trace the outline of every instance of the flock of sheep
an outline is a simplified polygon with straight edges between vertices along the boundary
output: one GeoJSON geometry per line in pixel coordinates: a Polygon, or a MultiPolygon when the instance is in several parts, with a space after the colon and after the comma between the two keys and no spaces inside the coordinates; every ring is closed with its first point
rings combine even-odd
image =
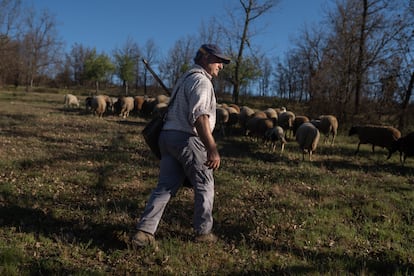
{"type": "MultiPolygon", "coordinates": [[[[283,108],[268,108],[264,110],[257,110],[249,107],[223,103],[217,105],[217,120],[216,131],[222,136],[228,135],[235,127],[240,128],[243,134],[270,146],[272,152],[274,152],[278,143],[280,144],[280,154],[282,154],[288,138],[295,139],[302,153],[302,161],[308,154],[308,159],[312,162],[312,155],[318,146],[320,135],[324,135],[324,143],[329,143],[333,147],[338,128],[338,119],[333,115],[322,115],[315,119],[311,119],[306,116],[296,114],[283,108]]],[[[126,118],[132,113],[148,118],[167,109],[169,97],[161,94],[156,97],[136,96],[123,96],[115,98],[104,95],[99,95],[85,98],[85,104],[86,110],[99,117],[109,114],[126,118]]],[[[359,153],[360,144],[371,144],[373,153],[376,145],[388,149],[388,160],[396,150],[400,152],[400,161],[403,166],[407,157],[414,156],[414,132],[402,137],[399,130],[390,126],[368,125],[352,126],[348,135],[358,135],[359,141],[355,154],[359,153]]],[[[64,108],[79,108],[79,101],[75,95],[67,94],[64,99],[64,108]]]]}

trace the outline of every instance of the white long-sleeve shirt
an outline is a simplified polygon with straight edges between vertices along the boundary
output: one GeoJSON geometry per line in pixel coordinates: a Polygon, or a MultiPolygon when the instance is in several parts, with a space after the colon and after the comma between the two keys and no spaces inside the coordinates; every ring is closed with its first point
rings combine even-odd
{"type": "Polygon", "coordinates": [[[177,82],[173,90],[172,98],[176,92],[177,94],[171,106],[169,106],[167,118],[163,128],[165,130],[176,130],[186,132],[194,135],[198,135],[194,125],[197,119],[201,115],[208,115],[211,131],[213,131],[216,123],[216,100],[213,85],[211,81],[212,77],[201,66],[195,65],[184,74],[177,82]]]}

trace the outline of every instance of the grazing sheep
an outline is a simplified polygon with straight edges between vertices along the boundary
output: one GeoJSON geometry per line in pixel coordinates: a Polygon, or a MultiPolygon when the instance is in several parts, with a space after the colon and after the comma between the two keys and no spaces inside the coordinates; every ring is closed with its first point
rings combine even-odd
{"type": "Polygon", "coordinates": [[[108,111],[113,111],[113,105],[112,101],[110,97],[105,95],[97,95],[99,96],[94,96],[92,99],[91,105],[91,109],[94,114],[95,115],[101,118],[102,118],[105,112],[108,111]]]}
{"type": "Polygon", "coordinates": [[[156,98],[152,97],[147,97],[149,98],[146,98],[142,105],[141,113],[143,117],[148,117],[152,116],[154,109],[158,102],[157,102],[156,98]]]}
{"type": "Polygon", "coordinates": [[[266,130],[265,135],[265,140],[271,143],[270,144],[273,153],[275,150],[277,141],[280,141],[281,145],[281,150],[280,155],[282,155],[286,143],[287,143],[284,136],[284,132],[282,128],[279,126],[274,126],[273,128],[266,130]]]}
{"type": "Polygon", "coordinates": [[[292,131],[292,128],[295,117],[295,115],[293,112],[289,111],[283,111],[285,112],[281,112],[278,117],[278,125],[282,127],[284,130],[286,134],[286,136],[288,136],[288,132],[289,130],[292,131]]]}
{"type": "Polygon", "coordinates": [[[320,133],[324,134],[325,136],[324,141],[325,145],[328,141],[330,135],[332,135],[331,144],[333,147],[335,138],[337,135],[338,126],[338,122],[337,118],[333,115],[321,115],[319,118],[319,123],[315,126],[319,129],[320,133]]]}
{"type": "Polygon", "coordinates": [[[246,124],[247,130],[246,135],[258,139],[262,138],[264,141],[266,131],[274,127],[273,122],[271,119],[258,117],[251,117],[247,122],[247,126],[246,124]]]}
{"type": "Polygon", "coordinates": [[[310,121],[308,117],[306,116],[299,115],[294,117],[296,118],[293,120],[292,129],[293,136],[296,136],[296,132],[299,126],[306,122],[308,122],[310,121]]]}
{"type": "Polygon", "coordinates": [[[92,103],[93,97],[92,97],[88,96],[90,97],[86,97],[85,102],[85,107],[86,111],[91,111],[92,107],[92,103]]]}
{"type": "Polygon", "coordinates": [[[228,106],[233,108],[237,110],[238,113],[240,113],[240,107],[238,105],[234,104],[229,104],[228,106]]]}
{"type": "Polygon", "coordinates": [[[278,120],[278,116],[276,110],[272,108],[268,108],[262,111],[266,114],[267,118],[272,119],[274,124],[276,125],[278,120]]]}
{"type": "Polygon", "coordinates": [[[115,111],[120,117],[124,118],[124,119],[128,117],[131,111],[133,111],[134,107],[134,98],[129,96],[122,96],[118,98],[114,104],[115,111]]]}
{"type": "Polygon", "coordinates": [[[170,99],[170,97],[162,94],[160,95],[158,95],[155,97],[157,104],[160,103],[164,103],[168,104],[170,99]]]}
{"type": "Polygon", "coordinates": [[[230,106],[227,106],[226,109],[228,111],[229,115],[229,119],[227,123],[226,122],[226,127],[230,130],[236,125],[239,123],[239,116],[240,112],[234,107],[230,106]]]}
{"type": "Polygon", "coordinates": [[[390,153],[393,145],[393,144],[397,139],[401,137],[401,134],[399,130],[395,128],[390,126],[368,125],[364,125],[360,126],[352,126],[349,132],[349,136],[356,134],[358,135],[359,141],[355,154],[359,153],[360,144],[372,144],[372,152],[375,152],[375,146],[379,146],[387,149],[390,153]]]}
{"type": "Polygon", "coordinates": [[[390,159],[392,154],[396,151],[398,150],[400,154],[400,162],[403,167],[407,157],[411,157],[414,156],[414,132],[412,132],[403,137],[401,137],[394,142],[393,143],[387,159],[390,159]]]}
{"type": "Polygon", "coordinates": [[[134,99],[134,111],[138,114],[140,114],[142,109],[143,104],[145,100],[145,97],[143,96],[135,96],[134,99]]]}
{"type": "Polygon", "coordinates": [[[216,130],[221,132],[222,136],[225,136],[225,127],[229,119],[229,113],[227,109],[221,106],[217,106],[216,111],[216,126],[215,128],[216,130]]]}
{"type": "Polygon", "coordinates": [[[302,160],[305,160],[305,153],[308,153],[309,159],[309,161],[312,161],[312,155],[315,151],[317,147],[320,138],[320,134],[318,129],[311,123],[310,122],[306,122],[299,126],[296,133],[296,141],[297,141],[302,152],[302,160]]]}
{"type": "Polygon", "coordinates": [[[65,94],[64,97],[64,108],[75,108],[73,107],[79,108],[79,103],[78,99],[75,95],[71,94],[65,94]]]}
{"type": "Polygon", "coordinates": [[[166,102],[161,102],[156,104],[152,113],[153,116],[161,116],[167,112],[168,107],[168,103],[166,102]]]}
{"type": "Polygon", "coordinates": [[[239,120],[240,127],[242,128],[244,134],[245,132],[246,134],[247,126],[247,121],[253,116],[254,112],[255,111],[251,108],[246,106],[242,106],[240,109],[239,120]]]}

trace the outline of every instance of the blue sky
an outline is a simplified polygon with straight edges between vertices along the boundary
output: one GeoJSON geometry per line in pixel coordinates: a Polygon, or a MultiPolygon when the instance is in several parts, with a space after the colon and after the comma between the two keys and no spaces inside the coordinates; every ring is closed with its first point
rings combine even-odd
{"type": "MultiPolygon", "coordinates": [[[[208,1],[190,0],[78,0],[23,0],[28,6],[32,5],[38,10],[46,9],[57,19],[59,35],[66,44],[67,52],[74,43],[78,43],[88,47],[95,47],[97,51],[111,54],[114,49],[122,47],[129,37],[143,47],[148,40],[152,39],[158,48],[160,56],[165,56],[174,45],[176,41],[189,35],[196,35],[202,23],[206,24],[212,16],[221,17],[226,16],[225,9],[236,5],[240,5],[238,0],[212,0],[208,1]]],[[[272,12],[260,20],[261,24],[266,25],[264,31],[253,39],[253,43],[260,46],[261,50],[265,51],[271,56],[282,56],[290,46],[290,38],[297,35],[304,25],[317,23],[323,19],[323,5],[332,4],[333,0],[281,0],[272,12]]]]}

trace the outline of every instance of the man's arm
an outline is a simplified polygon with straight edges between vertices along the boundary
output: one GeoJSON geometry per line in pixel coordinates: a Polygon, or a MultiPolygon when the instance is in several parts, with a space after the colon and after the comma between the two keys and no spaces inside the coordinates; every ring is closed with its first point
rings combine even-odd
{"type": "Polygon", "coordinates": [[[220,164],[220,156],[218,152],[216,144],[210,128],[209,119],[208,115],[201,115],[196,119],[195,125],[197,132],[201,140],[205,146],[207,151],[207,160],[205,165],[214,170],[219,168],[220,164]]]}

